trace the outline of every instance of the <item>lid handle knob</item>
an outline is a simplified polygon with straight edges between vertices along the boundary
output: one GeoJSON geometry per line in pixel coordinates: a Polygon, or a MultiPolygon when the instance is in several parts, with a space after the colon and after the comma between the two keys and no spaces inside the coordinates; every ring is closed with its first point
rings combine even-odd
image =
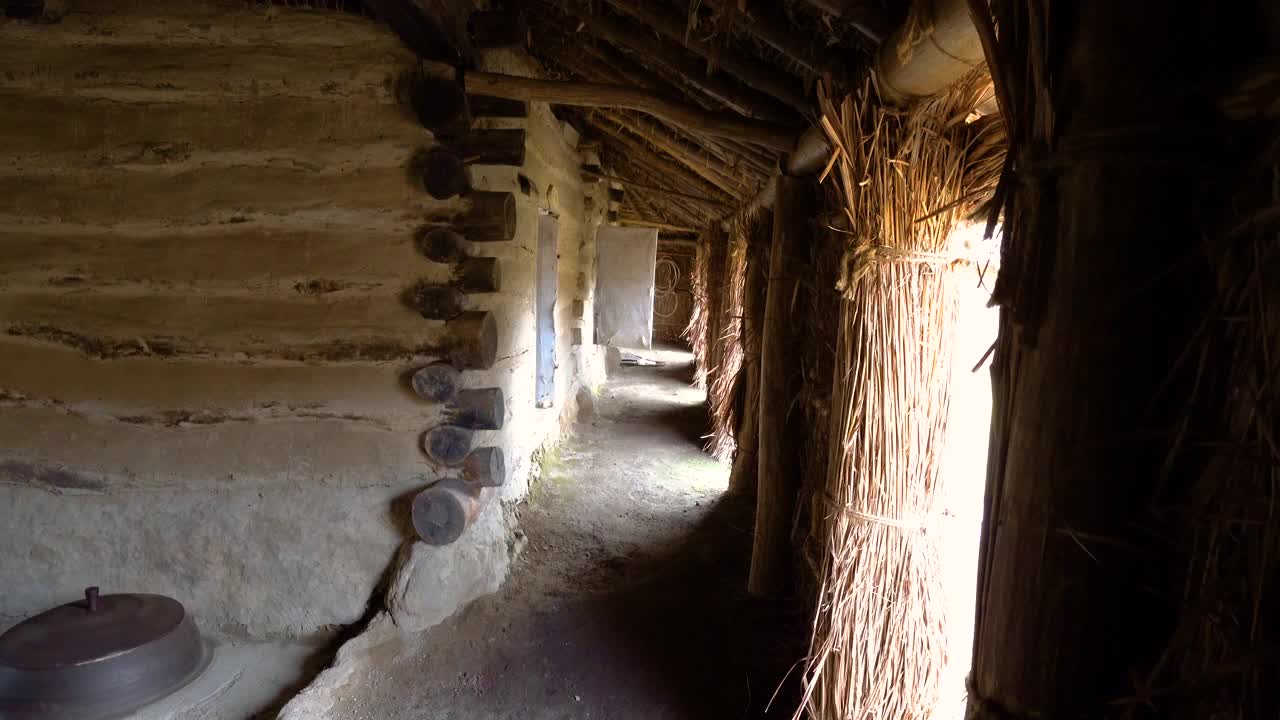
{"type": "Polygon", "coordinates": [[[99,609],[99,587],[95,586],[86,588],[85,595],[87,607],[90,612],[97,612],[99,609]]]}

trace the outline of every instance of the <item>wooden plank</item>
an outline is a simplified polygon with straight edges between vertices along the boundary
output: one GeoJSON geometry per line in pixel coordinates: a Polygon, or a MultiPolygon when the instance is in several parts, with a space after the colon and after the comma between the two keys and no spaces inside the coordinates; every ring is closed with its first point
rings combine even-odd
{"type": "Polygon", "coordinates": [[[167,0],[163,3],[121,2],[114,0],[76,0],[58,23],[51,25],[10,22],[0,25],[0,37],[5,42],[29,47],[41,44],[73,46],[139,45],[150,44],[174,46],[263,48],[277,45],[328,48],[362,48],[367,52],[405,52],[398,38],[375,20],[368,17],[325,9],[292,8],[230,0],[167,0]]]}
{"type": "Polygon", "coordinates": [[[444,322],[428,321],[402,303],[398,295],[265,297],[250,295],[187,295],[172,293],[123,294],[94,290],[69,291],[56,287],[43,292],[23,291],[0,294],[0,331],[80,348],[89,354],[110,357],[130,355],[267,358],[330,361],[392,359],[424,355],[439,356],[449,334],[444,322]]]}
{"type": "Polygon", "coordinates": [[[106,361],[87,356],[71,347],[0,334],[0,351],[7,360],[0,367],[0,401],[16,406],[62,406],[85,415],[107,410],[120,415],[179,413],[218,412],[244,414],[281,407],[283,414],[319,410],[332,415],[353,414],[375,417],[422,413],[425,403],[417,398],[409,384],[410,374],[427,362],[315,364],[249,362],[133,356],[106,361]]]}
{"type": "Polygon", "coordinates": [[[406,475],[435,475],[423,459],[413,428],[387,424],[379,419],[358,417],[262,418],[212,413],[173,425],[143,417],[75,415],[58,408],[6,407],[0,418],[0,484],[26,486],[66,492],[228,488],[234,486],[266,487],[319,482],[331,487],[361,487],[402,482],[406,475]]]}
{"type": "Polygon", "coordinates": [[[349,210],[394,213],[430,213],[453,207],[449,202],[432,200],[409,176],[404,167],[341,167],[318,171],[285,163],[279,165],[196,168],[167,172],[164,165],[149,170],[112,169],[53,172],[19,166],[0,175],[0,214],[81,223],[153,222],[167,219],[189,224],[208,222],[239,222],[256,214],[284,215],[311,210],[349,210]]]}
{"type": "Polygon", "coordinates": [[[313,149],[321,145],[354,146],[391,141],[407,143],[421,142],[424,136],[421,126],[391,98],[309,99],[258,99],[229,103],[212,100],[179,103],[157,102],[122,103],[106,100],[0,91],[0,125],[7,130],[0,134],[0,157],[36,156],[45,153],[84,152],[93,160],[118,148],[170,146],[213,151],[232,149],[313,149]]]}
{"type": "Polygon", "coordinates": [[[163,103],[199,100],[224,103],[246,99],[281,98],[326,99],[335,102],[358,98],[393,102],[398,78],[417,67],[412,55],[400,47],[378,51],[357,46],[345,48],[270,46],[252,48],[223,46],[111,45],[90,48],[37,42],[30,44],[0,44],[0,89],[44,95],[108,99],[119,102],[137,101],[163,103]]]}

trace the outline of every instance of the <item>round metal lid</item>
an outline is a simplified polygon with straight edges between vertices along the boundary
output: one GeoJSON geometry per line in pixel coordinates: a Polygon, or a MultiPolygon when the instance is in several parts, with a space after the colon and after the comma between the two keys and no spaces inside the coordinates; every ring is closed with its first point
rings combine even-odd
{"type": "Polygon", "coordinates": [[[194,624],[178,601],[163,596],[139,594],[98,595],[98,588],[89,588],[83,601],[66,604],[26,620],[0,636],[0,717],[47,717],[96,718],[120,714],[172,693],[193,679],[206,667],[210,656],[194,624]]]}

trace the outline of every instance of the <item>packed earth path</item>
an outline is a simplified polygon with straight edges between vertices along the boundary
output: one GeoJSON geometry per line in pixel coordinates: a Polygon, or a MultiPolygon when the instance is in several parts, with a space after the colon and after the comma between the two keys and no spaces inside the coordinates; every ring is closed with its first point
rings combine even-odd
{"type": "Polygon", "coordinates": [[[662,350],[645,353],[664,363],[658,366],[627,366],[617,370],[557,453],[544,459],[542,475],[519,514],[526,545],[501,592],[475,602],[440,625],[382,648],[375,663],[348,683],[332,717],[344,720],[547,720],[567,718],[666,719],[790,718],[795,708],[796,663],[808,638],[802,613],[786,609],[788,604],[751,598],[744,591],[751,546],[752,499],[724,495],[729,469],[701,451],[706,420],[702,392],[691,386],[692,359],[686,351],[662,350]]]}

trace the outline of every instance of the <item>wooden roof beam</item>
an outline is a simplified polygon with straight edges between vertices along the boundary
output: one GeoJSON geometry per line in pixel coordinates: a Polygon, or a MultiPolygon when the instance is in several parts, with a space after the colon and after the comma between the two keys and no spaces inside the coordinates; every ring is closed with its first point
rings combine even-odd
{"type": "MultiPolygon", "coordinates": [[[[625,168],[629,177],[637,177],[651,185],[670,184],[669,179],[662,175],[660,171],[656,171],[641,163],[634,162],[634,157],[623,154],[619,154],[610,164],[612,168],[619,169],[625,168]]],[[[721,217],[718,213],[711,211],[704,211],[704,207],[694,201],[678,195],[671,195],[670,203],[683,209],[690,215],[703,218],[703,222],[712,222],[721,217]]]]}
{"type": "Polygon", "coordinates": [[[751,89],[709,73],[703,63],[676,44],[662,40],[633,26],[601,14],[588,12],[575,4],[568,8],[569,12],[583,22],[592,35],[614,46],[631,51],[645,63],[654,63],[664,67],[681,79],[682,83],[694,88],[737,112],[750,117],[778,122],[792,122],[796,118],[770,98],[751,89]]]}
{"type": "MultiPolygon", "coordinates": [[[[627,72],[624,79],[651,89],[668,89],[688,93],[687,89],[681,87],[664,78],[652,74],[652,71],[622,71],[603,55],[592,51],[597,49],[586,45],[576,57],[572,54],[568,57],[562,54],[554,57],[555,63],[588,80],[598,81],[604,77],[615,81],[622,72],[627,72]],[[579,55],[590,55],[600,62],[594,63],[579,55]],[[600,63],[605,64],[608,69],[601,69],[600,63]]],[[[749,169],[768,177],[776,163],[776,158],[768,158],[766,154],[752,146],[723,138],[686,132],[682,127],[657,120],[659,123],[677,135],[682,135],[689,141],[710,151],[727,165],[741,165],[744,159],[749,169]]],[[[690,98],[697,102],[698,98],[694,95],[690,98]]],[[[708,107],[708,103],[700,102],[704,107],[708,107]]]]}
{"type": "MultiPolygon", "coordinates": [[[[687,194],[699,194],[702,188],[694,177],[671,175],[666,168],[652,165],[654,156],[645,156],[618,149],[612,144],[604,156],[608,159],[607,165],[615,169],[626,177],[640,180],[650,185],[677,189],[687,194]]],[[[691,200],[673,196],[669,199],[673,204],[677,204],[695,214],[711,217],[720,217],[719,211],[708,210],[691,200]]],[[[725,194],[725,203],[735,206],[742,202],[725,194]]]]}
{"type": "Polygon", "coordinates": [[[731,114],[709,112],[646,89],[606,84],[546,80],[491,73],[469,71],[464,74],[465,92],[518,100],[547,102],[554,104],[588,107],[621,107],[640,111],[661,118],[695,132],[747,141],[785,152],[793,150],[798,134],[795,130],[731,114]]]}
{"type": "Polygon", "coordinates": [[[593,179],[606,180],[620,183],[627,186],[645,190],[650,193],[685,199],[698,203],[725,209],[732,209],[735,207],[730,204],[707,196],[681,192],[668,188],[659,187],[655,185],[638,182],[622,176],[599,173],[587,170],[580,170],[581,174],[593,179]]]}
{"type": "Polygon", "coordinates": [[[797,91],[797,86],[803,85],[793,76],[779,72],[770,64],[752,57],[727,49],[717,48],[704,41],[690,37],[686,39],[685,24],[642,0],[604,0],[618,11],[649,26],[669,39],[682,45],[707,60],[716,64],[747,85],[758,89],[776,98],[806,115],[812,115],[816,110],[816,102],[809,100],[803,92],[797,91]]]}
{"type": "Polygon", "coordinates": [[[812,37],[803,37],[796,33],[792,21],[770,1],[756,2],[745,12],[739,9],[738,0],[702,0],[703,4],[711,8],[762,42],[798,64],[811,74],[840,80],[848,73],[843,65],[832,60],[829,54],[820,54],[815,48],[817,44],[812,37]]]}
{"type": "Polygon", "coordinates": [[[708,181],[693,173],[689,169],[673,160],[662,156],[647,147],[639,140],[633,138],[621,129],[612,126],[607,122],[588,118],[588,121],[600,132],[608,136],[608,139],[626,151],[623,153],[637,162],[641,162],[658,172],[660,176],[668,176],[672,178],[684,178],[695,181],[694,187],[705,184],[739,202],[746,196],[745,192],[733,187],[726,187],[708,181]]]}
{"type": "Polygon", "coordinates": [[[600,116],[655,146],[708,181],[722,187],[743,190],[747,189],[739,177],[735,177],[734,172],[717,160],[706,157],[700,157],[696,150],[683,144],[655,125],[637,118],[630,118],[608,110],[601,109],[594,111],[600,116]]]}

